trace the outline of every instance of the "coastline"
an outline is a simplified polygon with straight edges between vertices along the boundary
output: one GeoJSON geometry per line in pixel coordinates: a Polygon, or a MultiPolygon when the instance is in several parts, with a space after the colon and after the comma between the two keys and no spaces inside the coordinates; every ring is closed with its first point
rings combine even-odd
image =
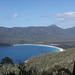
{"type": "Polygon", "coordinates": [[[38,44],[14,44],[13,46],[25,45],[36,45],[43,46],[52,47],[56,48],[60,50],[60,52],[64,51],[64,49],[59,47],[50,45],[38,44]]]}
{"type": "MultiPolygon", "coordinates": [[[[44,46],[57,48],[59,51],[59,52],[63,52],[65,50],[62,48],[50,45],[46,45],[40,44],[14,44],[13,46],[25,45],[35,45],[44,46]]],[[[24,63],[27,63],[28,61],[29,60],[25,60],[24,63]]]]}

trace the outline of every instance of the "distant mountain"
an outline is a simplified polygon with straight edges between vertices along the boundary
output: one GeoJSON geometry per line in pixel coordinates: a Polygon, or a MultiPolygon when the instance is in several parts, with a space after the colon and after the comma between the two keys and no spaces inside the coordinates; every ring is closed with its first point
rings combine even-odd
{"type": "Polygon", "coordinates": [[[63,29],[55,25],[49,25],[51,26],[48,26],[44,27],[46,26],[36,27],[18,27],[10,28],[4,27],[0,27],[0,43],[12,43],[10,44],[17,43],[26,43],[41,42],[45,42],[58,41],[58,42],[61,41],[74,41],[75,39],[75,27],[66,29],[63,29]]]}

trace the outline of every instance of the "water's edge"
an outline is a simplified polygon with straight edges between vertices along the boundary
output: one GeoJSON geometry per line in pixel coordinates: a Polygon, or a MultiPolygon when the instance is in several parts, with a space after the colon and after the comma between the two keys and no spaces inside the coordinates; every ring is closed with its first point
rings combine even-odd
{"type": "Polygon", "coordinates": [[[26,45],[32,45],[43,46],[52,47],[57,49],[61,51],[61,52],[65,50],[64,49],[56,46],[49,45],[37,44],[16,44],[12,45],[15,46],[26,45]]]}

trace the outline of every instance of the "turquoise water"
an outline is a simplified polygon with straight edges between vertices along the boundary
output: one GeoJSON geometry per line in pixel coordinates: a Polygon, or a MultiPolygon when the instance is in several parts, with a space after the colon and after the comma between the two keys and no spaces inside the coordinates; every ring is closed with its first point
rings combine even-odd
{"type": "Polygon", "coordinates": [[[0,47],[0,60],[3,58],[8,57],[12,58],[15,63],[19,63],[23,62],[28,59],[35,56],[46,53],[56,52],[60,51],[56,48],[46,46],[34,45],[15,45],[17,46],[5,47],[0,47]]]}

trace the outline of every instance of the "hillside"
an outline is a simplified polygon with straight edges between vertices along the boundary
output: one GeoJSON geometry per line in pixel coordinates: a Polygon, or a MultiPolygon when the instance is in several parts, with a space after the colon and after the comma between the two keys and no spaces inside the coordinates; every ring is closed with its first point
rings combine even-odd
{"type": "Polygon", "coordinates": [[[71,48],[73,49],[69,49],[67,50],[62,52],[48,53],[34,57],[30,58],[27,63],[27,65],[29,65],[28,69],[30,67],[36,67],[39,72],[44,71],[42,70],[46,70],[53,67],[55,65],[59,65],[69,69],[72,73],[75,59],[75,48],[71,48]]]}
{"type": "Polygon", "coordinates": [[[39,27],[18,27],[10,28],[4,27],[0,27],[0,43],[17,44],[15,43],[28,43],[43,42],[55,42],[64,41],[62,42],[69,41],[74,41],[75,39],[75,27],[71,28],[65,29],[60,28],[55,25],[50,25],[52,26],[48,26],[44,27],[45,26],[39,27]]]}

